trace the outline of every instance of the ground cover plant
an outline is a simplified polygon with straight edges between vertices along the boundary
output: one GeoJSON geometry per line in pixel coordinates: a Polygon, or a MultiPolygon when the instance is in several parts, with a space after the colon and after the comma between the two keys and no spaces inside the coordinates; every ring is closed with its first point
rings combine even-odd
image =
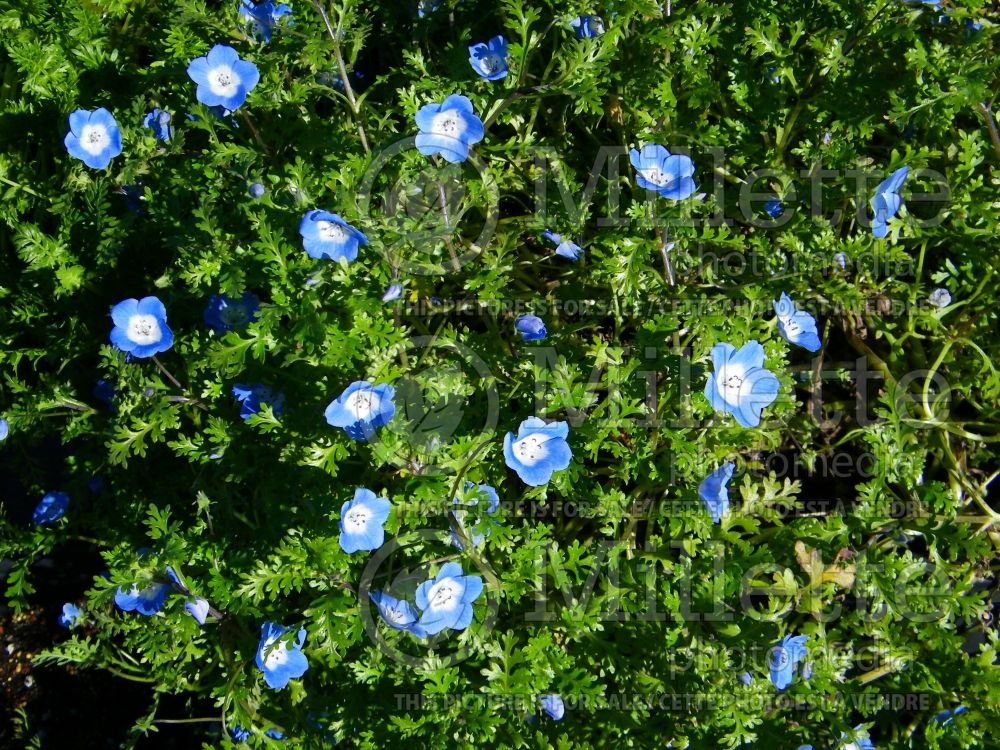
{"type": "Polygon", "coordinates": [[[2,741],[11,747],[312,747],[792,748],[990,748],[1000,719],[997,654],[1000,397],[994,240],[1000,222],[997,15],[990,2],[820,1],[801,3],[497,0],[226,2],[40,0],[0,4],[0,553],[5,589],[2,741]]]}

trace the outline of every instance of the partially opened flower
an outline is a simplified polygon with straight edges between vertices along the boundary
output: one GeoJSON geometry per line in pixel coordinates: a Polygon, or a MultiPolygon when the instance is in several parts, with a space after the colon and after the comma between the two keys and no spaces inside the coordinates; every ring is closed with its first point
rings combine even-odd
{"type": "Polygon", "coordinates": [[[722,518],[729,506],[728,483],[732,478],[735,467],[735,463],[727,462],[718,469],[710,474],[699,486],[699,495],[705,504],[712,518],[714,523],[720,523],[722,518]]]}
{"type": "Polygon", "coordinates": [[[557,721],[563,719],[565,712],[565,707],[564,702],[560,695],[556,694],[549,694],[542,697],[540,701],[543,711],[553,719],[557,721]]]}
{"type": "Polygon", "coordinates": [[[137,584],[133,584],[130,589],[126,590],[119,587],[114,598],[116,604],[121,610],[129,612],[134,611],[144,616],[151,616],[157,613],[163,607],[171,587],[167,584],[161,583],[153,583],[140,590],[137,584]]]}
{"type": "Polygon", "coordinates": [[[237,384],[232,387],[232,394],[241,404],[240,416],[244,421],[259,413],[264,406],[270,406],[274,415],[279,416],[283,413],[285,398],[283,393],[274,391],[270,388],[259,383],[248,385],[237,384]]]}
{"type": "Polygon", "coordinates": [[[396,391],[391,385],[385,384],[374,385],[367,381],[355,381],[347,387],[339,397],[329,404],[325,412],[325,418],[331,426],[343,428],[349,437],[356,440],[371,440],[378,429],[389,423],[395,414],[395,407],[393,400],[396,391]]]}
{"type": "Polygon", "coordinates": [[[380,548],[384,541],[384,525],[390,515],[392,504],[388,498],[376,496],[372,491],[364,488],[357,488],[353,499],[346,501],[341,508],[339,545],[348,554],[361,550],[371,551],[380,548]]]}
{"type": "Polygon", "coordinates": [[[254,182],[248,187],[248,191],[251,196],[255,199],[259,199],[263,197],[266,191],[264,185],[258,182],[254,182]]]}
{"type": "Polygon", "coordinates": [[[944,308],[951,304],[952,300],[952,297],[949,291],[945,288],[937,288],[928,296],[928,302],[933,306],[939,308],[944,308]]]}
{"type": "Polygon", "coordinates": [[[872,226],[873,235],[878,238],[884,238],[888,233],[888,220],[895,217],[902,204],[902,200],[898,193],[902,187],[908,175],[909,168],[904,166],[898,169],[885,180],[878,185],[870,202],[873,213],[872,226]]]}
{"type": "Polygon", "coordinates": [[[206,56],[192,60],[187,70],[189,77],[198,84],[196,94],[198,101],[210,107],[221,106],[234,111],[245,102],[247,95],[259,82],[259,73],[257,68],[252,62],[241,60],[236,50],[229,46],[216,44],[206,56]]]}
{"type": "Polygon", "coordinates": [[[77,606],[71,603],[67,603],[63,605],[61,613],[58,619],[59,625],[65,628],[72,629],[78,624],[81,618],[82,612],[77,606]]]}
{"type": "Polygon", "coordinates": [[[110,342],[120,350],[128,353],[137,358],[144,358],[169,349],[173,342],[173,334],[167,323],[166,309],[162,302],[154,296],[149,296],[140,300],[129,298],[117,304],[112,308],[111,315],[114,325],[110,335],[110,342]]]}
{"type": "Polygon", "coordinates": [[[210,606],[208,601],[199,597],[195,597],[185,603],[185,608],[195,619],[200,625],[204,625],[210,610],[210,606]]]}
{"type": "Polygon", "coordinates": [[[426,156],[439,154],[447,161],[453,163],[463,162],[469,157],[469,146],[482,140],[485,133],[483,123],[475,114],[471,102],[467,97],[457,94],[452,94],[439,104],[433,103],[423,106],[417,113],[415,118],[419,131],[416,137],[415,144],[419,152],[426,156]]]}
{"type": "Polygon", "coordinates": [[[270,622],[265,622],[261,629],[261,639],[257,648],[256,664],[263,674],[266,684],[273,689],[284,689],[290,680],[300,678],[308,670],[308,661],[302,649],[306,636],[305,628],[300,628],[294,641],[281,640],[292,629],[270,622]]]}
{"type": "Polygon", "coordinates": [[[605,34],[605,29],[604,22],[600,16],[592,15],[581,15],[569,22],[577,39],[595,38],[605,34]]]}
{"type": "Polygon", "coordinates": [[[286,4],[276,4],[271,0],[255,3],[251,0],[241,0],[239,11],[240,18],[251,27],[253,33],[259,37],[264,43],[268,43],[271,39],[272,34],[282,18],[291,15],[291,8],[286,4]]]}
{"type": "Polygon", "coordinates": [[[426,634],[418,623],[418,616],[413,606],[405,600],[397,599],[386,593],[378,591],[370,591],[369,596],[370,600],[375,604],[381,618],[386,624],[395,629],[411,632],[418,637],[426,637],[426,634]]]}
{"type": "Polygon", "coordinates": [[[349,262],[357,258],[359,246],[368,244],[368,239],[364,233],[349,224],[338,215],[327,211],[315,209],[306,213],[300,223],[299,232],[303,239],[303,246],[309,256],[315,259],[329,258],[338,262],[342,257],[349,262]]]}
{"type": "Polygon", "coordinates": [[[809,637],[804,635],[798,636],[787,635],[777,645],[770,650],[768,661],[771,682],[779,690],[783,690],[794,681],[796,665],[807,656],[808,652],[806,645],[809,637]]]}
{"type": "Polygon", "coordinates": [[[744,671],[738,676],[738,680],[745,686],[750,686],[753,681],[753,677],[750,672],[744,671]]]}
{"type": "Polygon", "coordinates": [[[680,154],[671,154],[665,147],[655,144],[646,144],[641,150],[631,149],[630,154],[630,162],[637,172],[636,180],[639,187],[657,192],[661,196],[669,199],[682,200],[694,194],[696,187],[693,177],[695,167],[690,157],[680,154]]]}
{"type": "Polygon", "coordinates": [[[773,302],[773,307],[777,317],[779,331],[782,337],[790,343],[806,349],[811,352],[818,351],[822,345],[818,333],[816,322],[813,316],[807,312],[798,310],[794,302],[784,291],[778,300],[773,302]]]}
{"type": "Polygon", "coordinates": [[[92,111],[78,109],[69,116],[70,132],[65,136],[64,143],[70,155],[81,160],[89,167],[95,169],[102,169],[108,166],[112,158],[120,154],[122,150],[121,134],[116,121],[107,109],[99,108],[92,111]]]}
{"type": "Polygon", "coordinates": [[[153,131],[153,135],[156,140],[165,141],[170,141],[173,134],[173,128],[171,125],[171,114],[168,112],[155,108],[146,115],[143,121],[143,126],[153,131]]]}
{"type": "Polygon", "coordinates": [[[418,623],[428,635],[434,635],[445,629],[463,630],[469,626],[473,619],[473,603],[481,594],[483,590],[482,578],[472,575],[464,575],[461,565],[455,562],[449,562],[442,566],[436,577],[419,584],[415,596],[417,607],[423,611],[418,623]]]}
{"type": "Polygon", "coordinates": [[[396,283],[390,285],[387,289],[382,298],[383,302],[397,300],[402,294],[403,288],[401,284],[396,283]]]}
{"type": "Polygon", "coordinates": [[[541,318],[533,315],[525,315],[518,318],[515,324],[515,328],[521,334],[523,341],[532,341],[543,340],[547,334],[547,330],[544,323],[541,318]]]}
{"type": "Polygon", "coordinates": [[[714,372],[710,374],[705,389],[705,395],[715,410],[733,414],[739,424],[745,427],[759,426],[762,410],[776,399],[780,385],[776,376],[764,367],[764,349],[757,341],[750,341],[737,351],[733,345],[726,343],[716,344],[712,349],[714,372]]]}
{"type": "MultiPolygon", "coordinates": [[[[466,481],[464,487],[465,500],[464,502],[457,497],[453,498],[452,504],[459,507],[452,512],[458,521],[464,523],[467,513],[465,508],[479,505],[479,498],[484,498],[488,500],[488,505],[486,509],[487,514],[492,515],[499,508],[499,497],[495,488],[486,484],[477,485],[470,481],[466,481]]],[[[479,533],[470,530],[473,545],[479,547],[491,532],[488,526],[483,532],[479,533]]],[[[464,548],[462,543],[454,529],[450,529],[450,534],[454,545],[460,549],[464,548]]],[[[479,525],[482,521],[477,518],[474,525],[479,525]]]]}
{"type": "Polygon", "coordinates": [[[582,251],[579,245],[569,240],[564,240],[560,235],[547,230],[542,233],[543,237],[556,245],[555,254],[573,260],[578,259],[582,251]]]}
{"type": "Polygon", "coordinates": [[[260,305],[258,296],[246,290],[239,299],[234,299],[225,294],[211,296],[203,315],[205,323],[217,334],[243,329],[256,318],[260,305]]]}
{"type": "Polygon", "coordinates": [[[526,484],[533,486],[539,486],[547,483],[554,472],[568,467],[572,457],[572,452],[567,440],[569,429],[568,423],[563,421],[550,423],[536,417],[531,417],[521,422],[516,439],[513,433],[507,433],[504,442],[504,453],[506,465],[515,471],[526,484]]]}
{"type": "Polygon", "coordinates": [[[501,34],[484,43],[478,43],[469,47],[470,59],[470,64],[477,73],[486,80],[493,81],[506,77],[508,73],[507,59],[507,42],[501,34]]]}
{"type": "Polygon", "coordinates": [[[50,492],[43,496],[43,497],[34,510],[32,518],[33,522],[37,525],[44,525],[52,523],[62,518],[66,511],[69,503],[69,496],[63,492],[50,492]]]}

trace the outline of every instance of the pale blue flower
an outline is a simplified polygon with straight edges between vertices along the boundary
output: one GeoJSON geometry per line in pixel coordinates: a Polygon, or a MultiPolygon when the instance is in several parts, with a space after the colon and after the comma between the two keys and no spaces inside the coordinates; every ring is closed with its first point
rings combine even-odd
{"type": "Polygon", "coordinates": [[[738,676],[738,680],[745,686],[750,686],[754,680],[750,672],[745,671],[738,676]]]}
{"type": "Polygon", "coordinates": [[[290,680],[300,678],[308,670],[308,661],[301,649],[306,638],[306,629],[300,628],[294,641],[280,640],[292,629],[270,622],[265,622],[261,629],[261,636],[256,655],[256,665],[261,671],[268,686],[273,689],[284,689],[290,680]]]}
{"type": "Polygon", "coordinates": [[[112,307],[111,315],[114,325],[110,335],[110,341],[117,348],[135,358],[145,358],[169,349],[173,342],[173,334],[167,323],[167,315],[165,307],[159,299],[152,295],[139,300],[130,297],[112,307]]]}
{"type": "Polygon", "coordinates": [[[216,44],[206,56],[192,60],[187,70],[189,77],[198,84],[196,94],[198,101],[210,107],[221,106],[229,110],[235,110],[245,102],[247,95],[259,82],[259,73],[257,68],[252,62],[241,60],[236,50],[229,46],[216,44]]]}
{"type": "Polygon", "coordinates": [[[171,140],[173,135],[173,128],[170,123],[171,119],[171,113],[155,108],[146,115],[143,121],[144,127],[152,130],[154,139],[167,142],[171,140]]]}
{"type": "Polygon", "coordinates": [[[523,341],[532,341],[543,340],[547,334],[547,330],[542,319],[534,315],[524,315],[517,319],[515,325],[516,330],[521,334],[523,341]]]}
{"type": "Polygon", "coordinates": [[[108,166],[112,158],[120,154],[122,150],[121,134],[115,118],[104,107],[91,111],[79,109],[69,115],[70,132],[65,136],[64,143],[70,155],[81,160],[89,167],[95,169],[102,169],[108,166]]]}
{"type": "Polygon", "coordinates": [[[475,114],[471,102],[467,97],[457,94],[452,94],[439,104],[435,103],[427,104],[418,111],[415,118],[419,131],[414,142],[419,152],[426,156],[439,154],[447,161],[453,163],[463,162],[469,157],[469,147],[483,139],[485,133],[483,123],[475,114]]]}
{"type": "Polygon", "coordinates": [[[630,160],[637,173],[636,178],[639,187],[657,192],[661,196],[669,199],[680,200],[690,197],[697,190],[693,177],[695,167],[690,157],[680,154],[672,154],[663,146],[656,144],[647,144],[642,147],[641,152],[633,148],[630,152],[630,160]]]}
{"type": "Polygon", "coordinates": [[[554,472],[568,467],[572,457],[572,452],[567,440],[569,429],[568,423],[563,421],[548,424],[538,417],[530,417],[520,424],[516,438],[513,433],[508,432],[504,441],[504,453],[506,465],[515,471],[526,484],[533,486],[539,486],[547,483],[554,472]]]}
{"type": "Polygon", "coordinates": [[[573,260],[578,260],[582,251],[579,245],[569,240],[564,240],[561,235],[545,230],[542,234],[543,237],[556,245],[555,254],[573,260]]]}
{"type": "Polygon", "coordinates": [[[773,302],[773,307],[777,317],[779,333],[788,342],[806,349],[811,352],[818,351],[822,345],[818,333],[817,325],[813,316],[807,312],[798,310],[794,302],[784,291],[778,300],[773,302]]]}
{"type": "Polygon", "coordinates": [[[402,295],[403,287],[401,284],[395,283],[388,287],[382,298],[384,302],[396,300],[402,295]]]}
{"type": "Polygon", "coordinates": [[[364,233],[349,224],[338,215],[327,211],[315,209],[306,213],[300,223],[299,232],[303,239],[303,246],[309,256],[315,259],[328,258],[338,262],[342,258],[350,262],[357,258],[359,246],[368,244],[368,238],[364,233]]]}
{"type": "Polygon", "coordinates": [[[239,11],[240,18],[251,27],[253,33],[259,37],[263,43],[269,43],[273,32],[280,22],[281,17],[292,15],[291,8],[285,4],[276,4],[270,0],[265,0],[256,4],[251,0],[241,0],[239,11]]]}
{"type": "Polygon", "coordinates": [[[34,510],[32,520],[37,525],[44,525],[53,523],[63,517],[67,509],[69,502],[69,496],[63,492],[50,492],[43,496],[43,497],[34,510]]]}
{"type": "Polygon", "coordinates": [[[418,615],[413,606],[405,600],[397,599],[386,593],[378,591],[370,591],[369,596],[370,600],[375,604],[381,618],[384,622],[394,629],[410,632],[419,637],[426,637],[426,633],[418,623],[418,615]]]}
{"type": "Polygon", "coordinates": [[[339,397],[330,403],[325,411],[325,418],[331,426],[342,428],[353,440],[371,440],[378,429],[389,423],[394,416],[396,408],[393,402],[395,390],[391,385],[385,384],[374,385],[367,381],[355,381],[348,386],[339,397]]]}
{"type": "Polygon", "coordinates": [[[595,38],[605,34],[605,28],[604,23],[601,17],[596,15],[581,15],[569,22],[577,39],[595,38]]]}
{"type": "Polygon", "coordinates": [[[266,191],[264,185],[258,182],[255,182],[250,185],[248,189],[249,194],[255,199],[259,199],[263,197],[266,191]]]}
{"type": "Polygon", "coordinates": [[[185,603],[185,608],[196,620],[200,625],[204,625],[210,610],[210,606],[208,601],[200,597],[196,597],[185,603]]]}
{"type": "Polygon", "coordinates": [[[938,308],[942,308],[946,307],[952,303],[952,297],[949,291],[945,288],[937,288],[929,296],[928,301],[931,305],[938,308]]]}
{"type": "Polygon", "coordinates": [[[167,584],[159,583],[152,583],[140,590],[137,584],[133,584],[130,589],[126,590],[119,587],[114,598],[116,605],[121,609],[128,612],[135,611],[144,616],[151,616],[157,613],[163,607],[171,587],[167,584]]]}
{"type": "Polygon", "coordinates": [[[61,614],[58,619],[59,625],[65,628],[72,629],[78,624],[81,618],[82,612],[77,606],[71,603],[67,603],[63,605],[61,614]]]}
{"type": "Polygon", "coordinates": [[[392,504],[388,498],[378,497],[370,490],[363,488],[356,488],[354,498],[343,503],[340,514],[340,530],[339,543],[344,552],[349,554],[361,550],[369,551],[378,549],[384,542],[384,525],[390,515],[392,504]]]}
{"type": "Polygon", "coordinates": [[[554,720],[558,721],[564,717],[565,711],[565,707],[564,702],[560,695],[556,694],[549,694],[542,697],[540,701],[542,710],[554,720]]]}
{"type": "Polygon", "coordinates": [[[714,410],[733,414],[739,424],[745,427],[756,427],[760,424],[761,411],[775,400],[779,391],[779,382],[776,376],[764,367],[764,349],[757,341],[750,341],[737,351],[733,345],[726,343],[715,344],[711,353],[715,372],[710,374],[705,389],[705,394],[714,410]]]}
{"type": "Polygon", "coordinates": [[[507,56],[508,52],[507,43],[501,34],[490,39],[488,43],[478,43],[469,47],[470,56],[469,61],[473,69],[486,80],[493,81],[506,77],[508,73],[507,56]]]}
{"type": "Polygon", "coordinates": [[[878,185],[870,202],[873,213],[872,226],[873,235],[877,238],[884,238],[888,233],[888,221],[896,215],[902,204],[902,200],[898,193],[902,187],[908,175],[909,168],[905,166],[898,169],[885,180],[878,185]]]}
{"type": "Polygon", "coordinates": [[[4,418],[0,418],[0,442],[5,441],[9,435],[10,431],[10,428],[8,420],[4,418]]]}
{"type": "Polygon", "coordinates": [[[727,462],[718,469],[710,474],[699,486],[699,495],[705,504],[711,516],[714,523],[720,523],[722,517],[729,507],[728,484],[732,477],[735,469],[735,463],[727,462]]]}
{"type": "Polygon", "coordinates": [[[771,649],[768,659],[768,663],[771,681],[778,690],[784,690],[794,681],[796,665],[809,654],[806,645],[809,637],[804,635],[797,636],[787,635],[776,646],[771,649]]]}
{"type": "Polygon", "coordinates": [[[473,603],[481,594],[483,590],[482,578],[472,575],[464,575],[461,565],[455,562],[449,562],[442,566],[436,577],[420,584],[416,591],[415,598],[417,606],[422,611],[419,624],[428,635],[434,635],[445,629],[462,630],[468,627],[473,619],[473,603]]]}

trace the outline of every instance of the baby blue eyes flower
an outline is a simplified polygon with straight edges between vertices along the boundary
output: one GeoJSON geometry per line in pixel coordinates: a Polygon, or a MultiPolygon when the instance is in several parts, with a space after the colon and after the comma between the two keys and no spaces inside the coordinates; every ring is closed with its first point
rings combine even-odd
{"type": "Polygon", "coordinates": [[[382,620],[394,629],[411,632],[418,637],[424,637],[427,635],[417,623],[419,617],[412,605],[404,600],[397,599],[386,593],[378,591],[369,592],[369,597],[376,607],[382,620]]]}
{"type": "Polygon", "coordinates": [[[136,358],[144,358],[169,349],[173,342],[173,334],[167,324],[165,307],[159,299],[151,295],[140,300],[129,298],[115,305],[110,314],[115,325],[110,334],[110,342],[120,350],[130,354],[136,358]]]}
{"type": "Polygon", "coordinates": [[[783,210],[783,205],[781,201],[777,199],[772,199],[765,202],[764,209],[772,218],[776,218],[782,214],[783,210]]]}
{"type": "Polygon", "coordinates": [[[235,110],[245,102],[247,95],[259,82],[259,73],[255,64],[240,59],[235,49],[225,45],[214,45],[206,56],[192,60],[187,70],[189,77],[198,84],[196,94],[198,101],[208,106],[222,106],[230,110],[235,110]]]}
{"type": "Polygon", "coordinates": [[[515,471],[526,484],[533,486],[539,486],[547,483],[554,472],[568,467],[572,457],[572,452],[567,440],[569,429],[568,422],[555,422],[548,424],[538,417],[531,417],[521,422],[516,439],[513,433],[508,432],[504,440],[504,455],[506,465],[515,471]]]}
{"type": "Polygon", "coordinates": [[[806,644],[809,636],[796,636],[788,635],[772,648],[768,660],[771,683],[779,690],[783,690],[793,682],[795,675],[795,668],[797,663],[807,656],[806,644]]]}
{"type": "Polygon", "coordinates": [[[82,160],[89,168],[102,169],[108,166],[112,158],[120,154],[122,150],[121,136],[116,120],[104,107],[92,111],[76,110],[69,117],[70,132],[66,136],[64,142],[68,152],[73,157],[82,160]]]}
{"type": "Polygon", "coordinates": [[[752,684],[753,678],[750,673],[745,671],[738,676],[739,681],[745,686],[749,686],[752,684]]]}
{"type": "Polygon", "coordinates": [[[356,381],[347,387],[339,397],[329,404],[325,412],[325,418],[331,426],[342,428],[353,440],[372,440],[377,429],[389,423],[395,414],[395,407],[393,400],[396,391],[391,385],[385,384],[373,385],[367,381],[356,381]]]}
{"type": "Polygon", "coordinates": [[[359,245],[368,245],[368,239],[364,233],[347,223],[339,215],[321,210],[315,209],[306,213],[300,223],[299,232],[303,239],[303,246],[309,256],[315,259],[329,258],[338,262],[342,257],[349,262],[357,258],[359,245]]]}
{"type": "Polygon", "coordinates": [[[541,318],[533,315],[525,315],[518,318],[515,324],[516,330],[521,334],[524,341],[532,341],[543,340],[547,334],[547,330],[541,318]]]}
{"type": "Polygon", "coordinates": [[[228,331],[241,330],[255,319],[260,306],[258,297],[250,292],[244,292],[240,299],[234,299],[225,294],[211,296],[203,315],[205,323],[216,333],[220,335],[228,331]]]}
{"type": "Polygon", "coordinates": [[[69,497],[66,493],[60,492],[50,492],[43,496],[43,497],[34,510],[32,518],[35,525],[44,525],[52,523],[62,518],[66,511],[69,503],[69,497]]]}
{"type": "Polygon", "coordinates": [[[797,310],[795,303],[786,293],[782,293],[778,301],[773,302],[773,307],[777,317],[779,331],[782,337],[791,344],[802,347],[811,352],[818,351],[822,345],[818,335],[817,325],[813,316],[806,312],[797,310]]]}
{"type": "Polygon", "coordinates": [[[246,23],[251,26],[254,33],[265,43],[269,43],[274,29],[279,23],[281,18],[292,13],[291,8],[285,4],[276,4],[270,0],[255,4],[252,0],[242,0],[239,10],[240,17],[246,23]]]}
{"type": "Polygon", "coordinates": [[[144,616],[151,616],[157,613],[163,607],[171,587],[167,584],[153,583],[140,590],[134,583],[128,591],[119,587],[114,598],[116,605],[121,609],[128,612],[135,611],[144,616]]]}
{"type": "Polygon", "coordinates": [[[154,138],[161,141],[170,141],[173,135],[173,129],[170,124],[172,115],[168,112],[155,108],[146,115],[143,121],[144,127],[152,130],[154,138]]]}
{"type": "Polygon", "coordinates": [[[565,712],[565,707],[564,702],[560,695],[556,694],[542,696],[540,703],[544,712],[549,715],[552,719],[557,721],[563,719],[565,712]]]}
{"type": "Polygon", "coordinates": [[[714,410],[733,414],[739,424],[744,427],[756,427],[760,424],[761,411],[776,399],[779,389],[779,382],[776,376],[764,367],[764,349],[757,341],[750,341],[737,351],[733,345],[726,343],[716,344],[712,349],[714,372],[710,374],[705,389],[705,394],[714,410]]]}
{"type": "Polygon", "coordinates": [[[720,523],[722,518],[729,506],[728,483],[732,478],[735,467],[734,463],[728,462],[709,475],[699,486],[699,495],[705,504],[711,516],[714,523],[720,523]]]}
{"type": "Polygon", "coordinates": [[[256,665],[261,671],[268,686],[273,689],[282,689],[286,687],[290,679],[298,679],[308,670],[308,661],[301,649],[307,636],[304,628],[300,628],[294,642],[280,641],[282,637],[292,630],[276,623],[266,622],[261,627],[261,636],[256,657],[256,665]]]}
{"type": "Polygon", "coordinates": [[[284,409],[285,397],[283,393],[274,391],[270,388],[260,384],[246,385],[236,384],[232,389],[232,394],[241,404],[240,418],[247,421],[252,415],[259,414],[263,406],[270,406],[275,417],[280,416],[284,409]]]}
{"type": "Polygon", "coordinates": [[[65,628],[72,629],[79,623],[82,613],[78,607],[71,603],[67,603],[63,605],[61,614],[58,619],[59,625],[65,628]]]}
{"type": "Polygon", "coordinates": [[[952,300],[952,296],[948,290],[944,288],[937,288],[929,295],[928,302],[933,306],[939,308],[944,308],[951,304],[952,300]]]}
{"type": "Polygon", "coordinates": [[[692,160],[686,155],[672,154],[663,146],[655,144],[646,144],[641,150],[631,149],[630,154],[630,162],[637,172],[636,179],[639,187],[657,192],[661,196],[669,199],[680,200],[690,197],[696,191],[696,184],[692,178],[695,170],[692,160]]]}
{"type": "Polygon", "coordinates": [[[601,17],[594,15],[581,15],[570,22],[577,39],[595,38],[605,34],[605,28],[604,23],[601,17]]]}
{"type": "Polygon", "coordinates": [[[555,254],[573,260],[577,260],[582,251],[580,246],[568,240],[563,240],[562,236],[547,230],[542,233],[543,237],[556,245],[555,254]]]}
{"type": "Polygon", "coordinates": [[[387,289],[382,298],[384,302],[396,300],[401,296],[403,289],[402,284],[391,284],[387,289]]]}
{"type": "Polygon", "coordinates": [[[210,606],[208,601],[202,598],[195,598],[185,603],[185,608],[195,619],[200,625],[204,625],[208,614],[209,614],[210,606]]]}
{"type": "Polygon", "coordinates": [[[251,196],[255,199],[259,199],[263,197],[266,191],[264,186],[260,183],[254,183],[249,186],[248,191],[251,196]]]}
{"type": "Polygon", "coordinates": [[[380,548],[384,541],[384,525],[392,509],[391,502],[386,498],[377,496],[368,489],[358,487],[352,500],[346,501],[341,508],[340,517],[340,530],[339,543],[344,552],[349,554],[361,550],[371,551],[380,548]]]}
{"type": "Polygon", "coordinates": [[[465,576],[459,563],[449,562],[442,566],[436,577],[420,584],[416,590],[415,599],[417,605],[422,611],[418,624],[427,635],[434,635],[445,629],[462,630],[468,627],[473,619],[473,603],[481,594],[484,588],[481,577],[471,575],[465,576]]]}
{"type": "Polygon", "coordinates": [[[888,233],[888,220],[896,216],[902,202],[898,192],[902,187],[908,175],[909,168],[904,166],[897,170],[885,180],[878,185],[870,202],[873,213],[872,226],[873,235],[877,238],[884,238],[888,233]]]}
{"type": "Polygon", "coordinates": [[[452,94],[439,104],[433,103],[423,106],[417,113],[415,118],[419,131],[415,140],[418,151],[425,156],[440,154],[447,162],[454,163],[463,162],[469,157],[469,146],[483,139],[485,133],[482,121],[475,115],[471,102],[467,97],[457,94],[452,94]]]}
{"type": "Polygon", "coordinates": [[[485,80],[493,81],[505,78],[508,74],[507,57],[507,42],[501,34],[484,43],[478,43],[469,47],[470,56],[469,61],[474,70],[485,80]]]}

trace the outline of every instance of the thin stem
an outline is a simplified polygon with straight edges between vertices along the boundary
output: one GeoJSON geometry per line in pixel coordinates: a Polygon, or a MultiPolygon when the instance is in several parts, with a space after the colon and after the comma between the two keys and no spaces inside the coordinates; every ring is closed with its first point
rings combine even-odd
{"type": "Polygon", "coordinates": [[[360,118],[360,107],[350,82],[342,52],[338,33],[342,24],[342,13],[336,32],[332,26],[327,13],[320,0],[312,0],[314,6],[321,16],[334,45],[334,50],[345,92],[355,117],[359,135],[367,156],[371,153],[366,134],[360,118]]]}
{"type": "Polygon", "coordinates": [[[181,724],[204,723],[216,723],[221,722],[220,717],[198,717],[200,718],[177,719],[157,719],[152,723],[161,724],[181,724]]]}
{"type": "Polygon", "coordinates": [[[155,355],[151,357],[153,361],[160,370],[171,382],[175,387],[183,391],[184,389],[180,382],[168,371],[155,355]]]}
{"type": "Polygon", "coordinates": [[[978,109],[984,118],[986,123],[993,146],[998,158],[1000,158],[1000,133],[998,130],[997,125],[990,108],[986,102],[983,102],[978,105],[978,109]]]}
{"type": "Polygon", "coordinates": [[[663,260],[665,277],[671,287],[675,286],[675,278],[669,254],[674,245],[674,243],[668,241],[668,233],[669,229],[665,228],[663,232],[660,248],[660,252],[663,260]]]}
{"type": "Polygon", "coordinates": [[[249,114],[242,110],[239,114],[243,121],[248,127],[255,139],[261,147],[265,154],[270,155],[270,151],[260,134],[249,114]]]}

